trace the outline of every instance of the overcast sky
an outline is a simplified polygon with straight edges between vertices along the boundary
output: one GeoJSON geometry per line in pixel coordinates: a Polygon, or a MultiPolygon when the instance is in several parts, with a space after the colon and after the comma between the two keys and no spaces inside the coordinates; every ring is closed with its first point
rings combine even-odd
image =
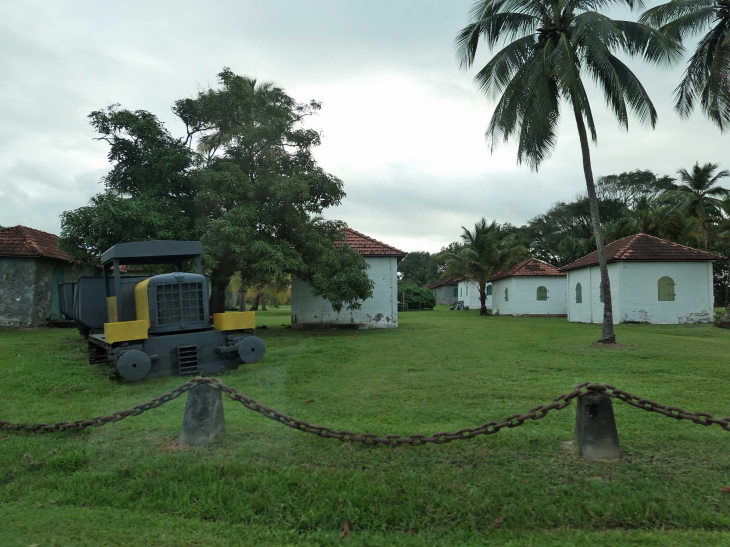
{"type": "MultiPolygon", "coordinates": [[[[95,140],[86,118],[90,111],[118,102],[130,109],[147,109],[160,117],[175,135],[183,130],[169,110],[173,102],[214,84],[221,67],[282,86],[297,100],[322,100],[322,112],[308,124],[323,132],[323,144],[315,153],[322,167],[344,180],[347,197],[340,208],[327,210],[326,217],[343,219],[353,228],[402,249],[435,251],[459,237],[461,225],[471,226],[480,216],[521,225],[559,199],[568,199],[585,187],[577,133],[570,117],[563,119],[557,149],[537,174],[516,163],[515,147],[502,145],[491,155],[483,136],[494,104],[478,93],[472,79],[477,70],[461,71],[453,50],[453,37],[466,22],[471,0],[275,0],[114,2],[67,0],[63,2],[0,2],[0,223],[4,226],[21,224],[59,234],[61,212],[84,205],[102,188],[99,181],[108,168],[106,144],[95,140]]],[[[640,168],[670,175],[697,162],[714,161],[730,169],[729,139],[697,113],[688,121],[681,121],[672,110],[672,93],[684,67],[660,71],[635,60],[629,63],[645,85],[660,114],[655,132],[632,122],[628,133],[619,128],[595,90],[590,89],[600,141],[591,149],[596,177],[640,168]]],[[[486,49],[480,59],[483,63],[489,58],[486,49]]]]}

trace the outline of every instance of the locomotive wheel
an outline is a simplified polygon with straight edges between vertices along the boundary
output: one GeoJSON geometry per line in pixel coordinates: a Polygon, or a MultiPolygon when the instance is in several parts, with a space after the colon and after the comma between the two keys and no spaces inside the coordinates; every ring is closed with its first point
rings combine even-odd
{"type": "Polygon", "coordinates": [[[257,363],[263,359],[266,349],[265,342],[256,336],[248,336],[242,340],[238,346],[238,353],[243,362],[249,364],[257,363]]]}
{"type": "Polygon", "coordinates": [[[139,350],[130,350],[123,353],[119,358],[116,369],[120,376],[126,380],[131,381],[136,381],[145,377],[149,372],[151,368],[151,359],[147,354],[139,350]]]}

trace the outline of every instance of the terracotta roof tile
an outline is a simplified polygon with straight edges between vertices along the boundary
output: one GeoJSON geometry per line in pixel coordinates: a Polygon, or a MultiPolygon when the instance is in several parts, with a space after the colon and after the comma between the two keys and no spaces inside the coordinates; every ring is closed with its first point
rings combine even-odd
{"type": "Polygon", "coordinates": [[[424,288],[431,289],[435,289],[447,285],[458,285],[458,280],[453,277],[445,277],[447,278],[440,279],[432,282],[425,285],[424,288]]]}
{"type": "Polygon", "coordinates": [[[66,261],[70,261],[71,257],[61,250],[57,248],[58,237],[53,234],[18,225],[0,230],[0,256],[31,257],[44,257],[66,261]]]}
{"type": "MultiPolygon", "coordinates": [[[[630,261],[705,261],[722,260],[724,257],[646,234],[640,233],[619,239],[605,246],[607,262],[630,261]]],[[[562,272],[599,265],[597,250],[581,258],[560,268],[562,272]]]]}
{"type": "Polygon", "coordinates": [[[533,258],[529,258],[504,271],[500,272],[488,279],[494,281],[514,276],[564,276],[565,274],[559,271],[557,267],[543,261],[533,258]]]}
{"type": "Polygon", "coordinates": [[[407,253],[367,236],[348,227],[343,230],[344,237],[339,244],[345,244],[349,246],[358,253],[364,256],[379,257],[387,256],[404,257],[407,253]]]}

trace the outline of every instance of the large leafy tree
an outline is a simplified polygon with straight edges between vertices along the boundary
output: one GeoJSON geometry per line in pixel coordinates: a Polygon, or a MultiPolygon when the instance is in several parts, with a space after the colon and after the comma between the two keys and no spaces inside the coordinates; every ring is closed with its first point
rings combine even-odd
{"type": "Polygon", "coordinates": [[[398,271],[403,281],[412,281],[420,287],[439,278],[438,265],[430,253],[423,251],[414,251],[407,254],[398,265],[398,271]]]}
{"type": "Polygon", "coordinates": [[[487,316],[486,299],[486,286],[490,277],[512,265],[523,249],[515,244],[512,230],[501,225],[494,221],[490,224],[483,218],[475,224],[473,231],[462,226],[462,235],[463,247],[454,252],[446,252],[443,256],[446,266],[444,275],[475,282],[479,288],[480,300],[480,315],[487,316]]]}
{"type": "Polygon", "coordinates": [[[491,49],[503,46],[475,77],[482,91],[499,98],[486,134],[491,143],[516,137],[518,144],[518,162],[526,162],[535,170],[550,155],[557,141],[557,129],[562,107],[567,104],[575,119],[580,140],[587,189],[604,293],[604,317],[600,342],[609,343],[615,342],[611,295],[598,206],[591,164],[588,133],[595,143],[597,135],[590,103],[582,78],[587,77],[595,82],[622,126],[628,127],[628,112],[633,111],[640,121],[654,126],[657,119],[656,111],[646,91],[632,71],[617,57],[617,53],[642,56],[649,62],[661,63],[673,60],[681,49],[667,37],[643,24],[611,19],[600,11],[611,4],[625,4],[633,8],[632,0],[480,0],[472,8],[469,24],[457,35],[456,42],[463,67],[469,67],[474,63],[479,44],[483,42],[491,49]]]}
{"type": "Polygon", "coordinates": [[[219,86],[175,103],[173,111],[185,125],[187,134],[175,139],[155,116],[145,111],[128,111],[115,106],[90,114],[91,125],[110,146],[109,158],[112,168],[102,181],[106,188],[86,206],[63,214],[61,245],[74,256],[91,262],[110,246],[121,241],[160,239],[202,239],[212,286],[211,311],[224,310],[224,290],[231,276],[238,271],[243,285],[258,290],[270,283],[284,283],[293,274],[311,283],[314,293],[331,301],[334,308],[359,307],[359,302],[373,294],[363,257],[338,242],[344,224],[340,222],[322,220],[318,215],[326,208],[339,204],[344,196],[343,182],[318,166],[311,151],[320,143],[319,132],[303,127],[302,120],[320,110],[319,102],[299,103],[273,84],[261,84],[225,69],[219,75],[219,86]]]}
{"type": "Polygon", "coordinates": [[[703,165],[696,163],[690,172],[683,168],[678,171],[680,184],[667,184],[668,196],[677,198],[681,203],[681,207],[688,215],[696,218],[701,225],[704,238],[704,248],[708,250],[711,220],[719,216],[723,204],[722,199],[730,195],[730,191],[719,185],[719,180],[730,176],[730,171],[724,170],[718,172],[719,164],[707,163],[703,165]]]}
{"type": "Polygon", "coordinates": [[[693,54],[689,60],[683,77],[675,92],[675,107],[681,116],[686,117],[690,115],[698,101],[707,117],[723,131],[730,129],[730,3],[726,0],[673,0],[648,10],[642,15],[641,20],[659,29],[674,40],[682,41],[699,33],[706,32],[699,41],[693,54]]]}

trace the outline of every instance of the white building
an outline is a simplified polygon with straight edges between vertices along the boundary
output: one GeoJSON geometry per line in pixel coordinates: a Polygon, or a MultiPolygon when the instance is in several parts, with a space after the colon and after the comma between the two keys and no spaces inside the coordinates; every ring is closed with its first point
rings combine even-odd
{"type": "MultiPolygon", "coordinates": [[[[458,296],[457,301],[463,301],[464,305],[467,309],[475,309],[479,310],[481,306],[479,287],[477,283],[473,281],[467,281],[463,280],[458,282],[458,296]]],[[[487,309],[492,309],[492,284],[487,282],[486,291],[487,295],[485,304],[487,309]]]]}
{"type": "Polygon", "coordinates": [[[345,306],[340,312],[336,312],[328,300],[314,295],[309,284],[297,278],[292,279],[291,314],[292,329],[321,328],[398,328],[397,265],[406,253],[362,234],[347,227],[344,231],[344,243],[365,257],[369,266],[368,275],[374,284],[372,297],[362,302],[361,308],[357,310],[348,310],[345,306]]]}
{"type": "MultiPolygon", "coordinates": [[[[711,322],[714,316],[713,273],[713,260],[719,260],[723,257],[645,234],[636,234],[610,243],[605,247],[611,291],[614,323],[638,322],[661,324],[671,324],[711,322]]],[[[560,269],[568,275],[568,320],[572,322],[603,323],[603,308],[600,275],[597,252],[596,251],[560,269]]]]}
{"type": "Polygon", "coordinates": [[[493,313],[501,315],[541,315],[564,316],[567,312],[567,297],[566,274],[559,271],[557,267],[537,259],[530,258],[490,278],[492,285],[493,300],[492,305],[493,313]]]}

